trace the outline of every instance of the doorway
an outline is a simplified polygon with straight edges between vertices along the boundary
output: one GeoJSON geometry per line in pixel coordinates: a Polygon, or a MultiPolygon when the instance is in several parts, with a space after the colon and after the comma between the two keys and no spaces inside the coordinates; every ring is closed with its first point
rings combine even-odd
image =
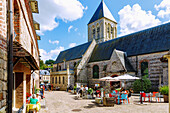
{"type": "Polygon", "coordinates": [[[23,77],[24,73],[22,72],[16,72],[15,75],[15,92],[16,92],[15,96],[16,94],[15,98],[15,102],[16,108],[20,108],[23,104],[23,77]]]}

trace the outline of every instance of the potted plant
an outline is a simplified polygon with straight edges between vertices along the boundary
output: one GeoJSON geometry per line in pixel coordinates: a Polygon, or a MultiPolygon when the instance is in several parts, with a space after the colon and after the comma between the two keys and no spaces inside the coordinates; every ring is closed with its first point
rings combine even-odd
{"type": "Polygon", "coordinates": [[[160,86],[160,91],[164,98],[164,102],[168,102],[168,98],[169,90],[168,86],[162,86],[161,88],[160,86]]]}

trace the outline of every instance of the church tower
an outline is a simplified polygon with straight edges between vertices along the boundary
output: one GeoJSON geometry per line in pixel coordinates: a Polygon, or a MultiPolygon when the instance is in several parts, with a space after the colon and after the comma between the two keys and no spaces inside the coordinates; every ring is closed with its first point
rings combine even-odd
{"type": "Polygon", "coordinates": [[[117,37],[117,23],[115,19],[114,18],[106,5],[103,0],[102,0],[100,4],[92,17],[88,24],[88,41],[93,41],[91,40],[95,39],[97,43],[101,43],[115,38],[117,37]]]}

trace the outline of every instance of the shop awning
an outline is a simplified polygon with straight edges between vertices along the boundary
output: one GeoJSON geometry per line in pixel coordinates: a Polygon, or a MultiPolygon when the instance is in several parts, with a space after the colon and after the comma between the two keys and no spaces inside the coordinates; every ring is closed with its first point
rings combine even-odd
{"type": "Polygon", "coordinates": [[[28,67],[32,70],[39,70],[39,67],[36,61],[32,55],[26,50],[22,47],[22,45],[15,41],[13,43],[13,53],[14,61],[13,66],[15,67],[18,62],[19,64],[19,62],[23,64],[27,67],[28,67]]]}

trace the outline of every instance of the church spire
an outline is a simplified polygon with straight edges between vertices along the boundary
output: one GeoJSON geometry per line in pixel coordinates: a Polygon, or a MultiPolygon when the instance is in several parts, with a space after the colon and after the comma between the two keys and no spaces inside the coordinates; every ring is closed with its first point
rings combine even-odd
{"type": "Polygon", "coordinates": [[[108,8],[104,2],[104,0],[101,0],[101,2],[98,7],[91,19],[88,24],[89,24],[97,20],[99,20],[99,19],[104,17],[109,19],[115,22],[116,22],[116,21],[108,8]]]}

